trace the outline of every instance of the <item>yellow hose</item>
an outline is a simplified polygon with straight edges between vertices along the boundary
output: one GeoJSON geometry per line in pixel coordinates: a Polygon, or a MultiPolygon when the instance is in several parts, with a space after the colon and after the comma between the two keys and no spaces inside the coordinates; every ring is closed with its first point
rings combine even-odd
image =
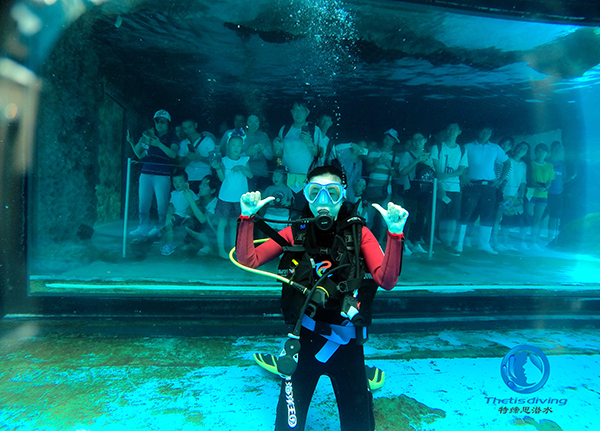
{"type": "MultiPolygon", "coordinates": [[[[294,282],[284,277],[268,272],[245,266],[238,262],[232,257],[236,249],[234,246],[229,253],[229,257],[232,263],[239,268],[249,272],[265,276],[270,277],[287,284],[293,284],[294,282]]],[[[254,240],[254,244],[269,241],[269,237],[264,239],[254,240]]]]}

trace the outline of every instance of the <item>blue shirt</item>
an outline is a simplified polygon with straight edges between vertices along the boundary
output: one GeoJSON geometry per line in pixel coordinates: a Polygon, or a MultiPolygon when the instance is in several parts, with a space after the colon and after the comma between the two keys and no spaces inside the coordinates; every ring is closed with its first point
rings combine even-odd
{"type": "Polygon", "coordinates": [[[549,194],[561,194],[564,189],[564,174],[565,166],[563,160],[554,160],[548,159],[547,162],[551,163],[554,167],[555,179],[552,181],[548,191],[549,194]]]}

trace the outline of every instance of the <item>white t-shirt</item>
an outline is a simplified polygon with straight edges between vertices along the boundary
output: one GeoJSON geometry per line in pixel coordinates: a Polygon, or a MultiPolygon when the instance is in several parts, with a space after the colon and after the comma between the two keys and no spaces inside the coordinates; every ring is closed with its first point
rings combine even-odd
{"type": "MultiPolygon", "coordinates": [[[[445,143],[441,143],[441,153],[438,154],[439,150],[437,145],[432,146],[431,151],[431,160],[438,160],[438,165],[439,173],[453,173],[461,167],[468,167],[468,157],[466,149],[464,153],[458,145],[453,148],[448,147],[445,143]]],[[[460,180],[458,176],[439,181],[443,186],[444,190],[448,192],[460,192],[460,180]]]]}
{"type": "MultiPolygon", "coordinates": [[[[186,166],[185,171],[187,172],[189,181],[201,181],[206,176],[211,174],[211,169],[209,163],[198,160],[196,161],[192,161],[186,166]]],[[[195,148],[195,152],[204,157],[209,157],[209,153],[215,149],[215,141],[210,137],[204,135],[195,140],[192,146],[195,148]]],[[[178,153],[178,156],[185,157],[191,152],[189,139],[185,139],[181,142],[178,153]]]]}
{"type": "MultiPolygon", "coordinates": [[[[189,202],[185,198],[182,191],[175,190],[171,192],[170,204],[171,203],[175,210],[175,214],[183,218],[188,217],[187,210],[190,206],[189,202]]],[[[193,197],[195,202],[198,198],[196,194],[192,192],[193,197]]]]}
{"type": "Polygon", "coordinates": [[[482,145],[475,141],[464,146],[468,155],[468,161],[467,176],[472,180],[487,180],[492,181],[496,179],[494,168],[494,162],[503,163],[508,159],[508,157],[502,148],[496,144],[489,142],[483,145],[482,145]]]}
{"type": "Polygon", "coordinates": [[[520,186],[524,183],[527,183],[527,166],[525,162],[521,161],[518,162],[512,159],[509,159],[511,163],[511,168],[509,172],[507,177],[507,181],[503,190],[503,195],[505,198],[509,196],[516,196],[520,186]]]}
{"type": "Polygon", "coordinates": [[[218,199],[216,198],[214,198],[207,204],[205,208],[206,212],[207,212],[213,215],[215,214],[216,207],[218,199]]]}
{"type": "Polygon", "coordinates": [[[233,160],[226,156],[222,158],[222,162],[225,168],[224,173],[224,179],[219,192],[219,199],[223,201],[235,203],[240,201],[241,196],[248,191],[248,183],[247,178],[242,172],[236,171],[232,171],[232,168],[236,166],[244,166],[248,163],[249,157],[247,156],[242,156],[237,160],[233,160]]]}
{"type": "MultiPolygon", "coordinates": [[[[300,138],[301,129],[292,125],[284,138],[282,136],[285,126],[280,129],[279,134],[283,142],[283,147],[282,164],[287,167],[290,173],[295,174],[307,174],[315,158],[305,143],[300,138]]],[[[315,128],[313,141],[317,147],[319,156],[327,149],[323,147],[321,132],[317,125],[315,128]]]]}
{"type": "MultiPolygon", "coordinates": [[[[401,154],[399,161],[398,168],[399,173],[415,161],[417,157],[411,150],[407,150],[401,154]]],[[[401,174],[398,184],[404,184],[404,191],[409,190],[411,186],[410,182],[416,178],[416,171],[418,163],[406,174],[405,174],[403,180],[401,174]]],[[[421,163],[428,165],[433,169],[433,165],[431,157],[427,161],[421,163]]]]}

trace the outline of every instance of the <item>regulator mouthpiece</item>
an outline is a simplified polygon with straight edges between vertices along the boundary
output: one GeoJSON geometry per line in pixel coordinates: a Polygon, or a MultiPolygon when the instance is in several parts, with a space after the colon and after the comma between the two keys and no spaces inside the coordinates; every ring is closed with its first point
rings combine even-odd
{"type": "Polygon", "coordinates": [[[325,209],[318,210],[318,214],[315,219],[316,225],[320,230],[325,231],[329,230],[333,226],[334,218],[330,215],[329,211],[325,209]]]}

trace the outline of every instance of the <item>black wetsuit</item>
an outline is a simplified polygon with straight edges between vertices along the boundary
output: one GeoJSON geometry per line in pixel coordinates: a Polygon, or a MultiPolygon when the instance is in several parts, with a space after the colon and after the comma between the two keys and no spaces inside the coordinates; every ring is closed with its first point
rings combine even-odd
{"type": "Polygon", "coordinates": [[[283,379],[277,410],[275,431],[292,430],[301,431],[305,429],[306,418],[312,396],[320,376],[325,375],[330,377],[338,406],[342,431],[374,431],[374,421],[372,404],[373,399],[365,372],[363,346],[357,344],[355,339],[350,340],[348,344],[340,346],[326,363],[319,362],[315,356],[328,341],[322,336],[303,327],[300,336],[301,347],[298,360],[298,366],[290,381],[283,379]],[[293,408],[294,417],[290,416],[288,390],[293,392],[293,408]]]}
{"type": "MultiPolygon", "coordinates": [[[[338,407],[342,431],[374,431],[374,423],[372,405],[373,399],[365,372],[363,346],[358,344],[354,335],[346,344],[339,345],[331,357],[324,364],[316,357],[328,340],[321,335],[330,335],[331,329],[330,324],[338,325],[347,324],[347,320],[340,315],[340,306],[330,309],[318,309],[313,320],[304,315],[305,320],[315,325],[314,330],[308,329],[304,323],[300,335],[301,348],[298,357],[298,366],[291,379],[283,380],[277,410],[276,431],[293,430],[304,430],[309,406],[320,376],[330,376],[338,407]]],[[[336,230],[321,232],[316,236],[316,246],[328,248],[332,246],[336,230]]],[[[316,262],[333,261],[329,255],[311,255],[316,262]]],[[[332,274],[334,281],[339,282],[338,272],[332,274]]],[[[284,304],[284,315],[286,309],[284,304]]]]}

